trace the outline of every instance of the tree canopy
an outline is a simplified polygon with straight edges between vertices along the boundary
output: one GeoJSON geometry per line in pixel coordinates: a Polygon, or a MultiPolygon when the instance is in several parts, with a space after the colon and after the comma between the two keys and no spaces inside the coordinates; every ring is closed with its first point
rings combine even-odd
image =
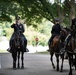
{"type": "Polygon", "coordinates": [[[75,17],[76,13],[76,1],[74,0],[63,0],[63,3],[62,0],[52,0],[54,1],[53,3],[49,0],[0,0],[0,33],[1,31],[3,35],[7,35],[7,39],[8,37],[9,39],[13,31],[10,27],[11,23],[14,21],[14,17],[17,15],[19,15],[23,21],[24,21],[26,25],[25,26],[27,25],[26,29],[26,33],[24,33],[26,36],[27,38],[28,36],[29,44],[33,44],[31,43],[35,44],[35,38],[37,37],[39,38],[39,42],[43,45],[45,45],[46,44],[47,46],[47,42],[50,36],[50,32],[52,25],[49,21],[53,22],[54,24],[54,19],[58,17],[59,19],[60,17],[60,20],[61,24],[65,26],[70,27],[71,23],[71,19],[75,17]]]}
{"type": "Polygon", "coordinates": [[[75,0],[64,0],[62,3],[62,0],[54,0],[54,3],[51,3],[50,0],[11,0],[13,1],[9,0],[0,0],[0,20],[1,22],[6,21],[12,22],[12,20],[11,16],[13,16],[20,15],[22,19],[24,19],[27,25],[33,25],[35,28],[37,25],[37,23],[41,23],[44,18],[47,20],[54,22],[54,18],[57,17],[59,17],[61,21],[61,23],[63,23],[68,26],[69,25],[71,24],[71,19],[75,17],[75,13],[76,9],[75,11],[76,7],[75,9],[76,4],[75,0]]]}

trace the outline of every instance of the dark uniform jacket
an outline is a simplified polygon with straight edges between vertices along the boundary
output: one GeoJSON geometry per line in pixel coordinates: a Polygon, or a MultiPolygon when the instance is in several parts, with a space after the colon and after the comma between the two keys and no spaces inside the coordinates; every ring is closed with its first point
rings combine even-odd
{"type": "Polygon", "coordinates": [[[54,34],[58,34],[59,35],[61,30],[61,26],[59,24],[55,24],[52,28],[52,29],[51,33],[54,34]]]}
{"type": "Polygon", "coordinates": [[[22,39],[25,39],[25,36],[23,34],[24,30],[25,32],[23,24],[20,23],[20,25],[16,24],[11,25],[11,28],[14,28],[14,34],[13,32],[12,36],[10,40],[13,40],[15,37],[15,33],[16,35],[19,31],[21,35],[20,35],[22,39]]]}
{"type": "Polygon", "coordinates": [[[26,52],[27,40],[24,35],[23,32],[25,31],[24,28],[23,24],[20,23],[20,25],[16,24],[11,25],[11,28],[14,28],[14,33],[13,33],[11,38],[10,41],[10,48],[12,46],[12,42],[16,36],[14,35],[17,34],[19,31],[21,35],[20,34],[22,41],[22,42],[24,45],[24,52],[26,52]]]}
{"type": "Polygon", "coordinates": [[[60,32],[62,28],[60,25],[61,24],[55,24],[52,28],[52,32],[51,30],[52,35],[51,38],[50,38],[48,43],[50,44],[55,36],[58,35],[60,35],[60,32]]]}
{"type": "Polygon", "coordinates": [[[16,32],[20,32],[23,33],[24,31],[24,27],[20,22],[20,25],[16,24],[11,25],[11,28],[14,28],[14,33],[16,32]]]}

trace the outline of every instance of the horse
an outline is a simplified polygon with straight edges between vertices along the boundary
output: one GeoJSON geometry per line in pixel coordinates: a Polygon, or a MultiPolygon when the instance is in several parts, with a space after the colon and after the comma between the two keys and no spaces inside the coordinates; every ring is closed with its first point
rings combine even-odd
{"type": "Polygon", "coordinates": [[[72,66],[74,66],[76,71],[76,34],[75,35],[70,38],[72,39],[70,39],[68,44],[66,48],[68,56],[69,62],[70,71],[69,69],[69,75],[73,75],[72,70],[72,66]]]}
{"type": "Polygon", "coordinates": [[[59,37],[58,35],[54,37],[51,45],[50,44],[50,49],[52,50],[49,51],[51,56],[50,59],[54,70],[55,68],[55,66],[53,62],[53,56],[55,53],[57,64],[57,69],[55,70],[59,71],[59,55],[61,57],[62,61],[60,72],[63,72],[63,66],[64,58],[64,54],[60,54],[60,50],[63,48],[65,39],[68,34],[69,34],[69,30],[67,28],[63,28],[61,31],[59,37]]]}
{"type": "MultiPolygon", "coordinates": [[[[20,53],[21,55],[22,64],[21,67],[23,70],[24,66],[24,49],[27,47],[24,48],[24,40],[22,40],[21,35],[21,33],[20,32],[16,32],[15,35],[14,40],[12,40],[12,44],[11,49],[12,53],[11,51],[12,55],[13,61],[13,69],[16,69],[16,62],[18,58],[18,61],[17,68],[20,68],[20,53]]],[[[26,45],[25,46],[27,46],[27,42],[26,45]]]]}

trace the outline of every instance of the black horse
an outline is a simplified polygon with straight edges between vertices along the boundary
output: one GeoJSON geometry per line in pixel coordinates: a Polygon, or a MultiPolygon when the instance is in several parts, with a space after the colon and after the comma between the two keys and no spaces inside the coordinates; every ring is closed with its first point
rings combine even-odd
{"type": "MultiPolygon", "coordinates": [[[[24,40],[22,40],[21,35],[23,35],[19,32],[16,32],[15,35],[15,37],[13,41],[12,40],[11,52],[12,50],[11,54],[12,52],[13,62],[13,69],[16,69],[16,62],[18,58],[18,61],[17,68],[20,68],[20,64],[19,59],[20,59],[20,55],[21,53],[21,57],[22,63],[21,68],[24,68],[24,61],[23,63],[24,59],[24,49],[27,47],[24,47],[24,40]]],[[[27,41],[26,44],[25,46],[27,46],[27,41]]]]}
{"type": "Polygon", "coordinates": [[[72,66],[74,66],[76,71],[76,34],[75,36],[72,36],[69,42],[69,43],[66,48],[67,50],[68,57],[69,61],[69,66],[70,68],[69,75],[73,75],[72,72],[72,66]]]}
{"type": "Polygon", "coordinates": [[[50,45],[50,50],[51,48],[50,52],[51,58],[50,59],[52,63],[53,69],[55,69],[55,66],[53,62],[53,56],[55,53],[57,63],[57,67],[56,70],[59,71],[59,55],[61,57],[62,61],[60,72],[64,71],[63,70],[63,66],[64,58],[64,54],[60,54],[60,50],[63,48],[65,39],[69,33],[70,31],[65,28],[64,27],[59,36],[55,36],[53,40],[53,44],[50,45]]]}

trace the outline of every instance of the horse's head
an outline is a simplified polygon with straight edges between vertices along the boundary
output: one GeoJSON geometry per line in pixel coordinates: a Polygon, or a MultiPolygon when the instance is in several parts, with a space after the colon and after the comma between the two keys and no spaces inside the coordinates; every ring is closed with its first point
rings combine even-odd
{"type": "Polygon", "coordinates": [[[15,40],[14,38],[15,46],[16,48],[20,48],[21,44],[21,33],[20,32],[16,32],[15,35],[15,40]]]}
{"type": "Polygon", "coordinates": [[[70,29],[68,28],[63,28],[60,33],[60,38],[63,43],[65,40],[65,39],[70,32],[70,29]]]}

